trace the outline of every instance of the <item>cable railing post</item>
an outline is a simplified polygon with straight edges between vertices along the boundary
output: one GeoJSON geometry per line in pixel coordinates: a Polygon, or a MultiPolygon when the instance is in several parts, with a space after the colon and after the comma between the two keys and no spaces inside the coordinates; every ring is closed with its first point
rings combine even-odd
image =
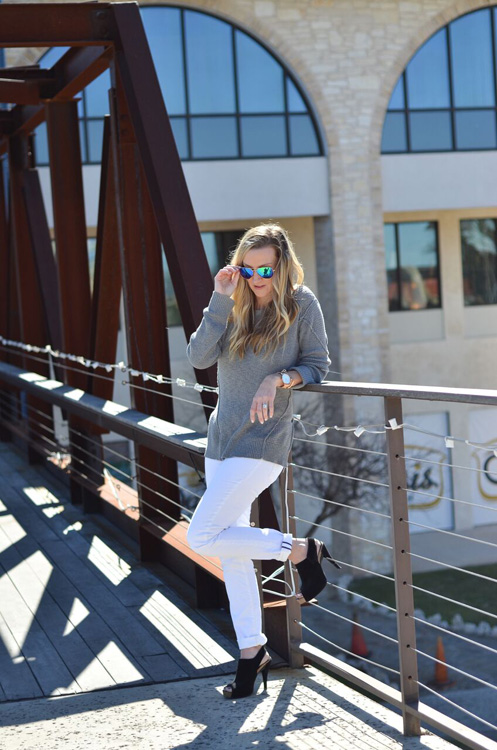
{"type": "MultiPolygon", "coordinates": [[[[297,650],[302,641],[302,629],[299,623],[301,619],[301,607],[295,596],[291,596],[286,599],[286,607],[289,665],[294,668],[304,666],[304,657],[297,650]]],[[[290,533],[296,538],[296,523],[292,517],[295,513],[295,496],[293,492],[293,470],[291,465],[292,457],[290,452],[288,458],[288,467],[280,474],[279,483],[281,503],[282,529],[283,533],[290,533]]],[[[298,576],[290,570],[290,562],[285,567],[284,576],[287,591],[292,591],[292,580],[298,576]]]]}
{"type": "MultiPolygon", "coordinates": [[[[388,429],[386,433],[390,494],[391,523],[397,616],[400,681],[404,734],[420,736],[420,719],[406,711],[406,705],[416,706],[419,700],[418,675],[414,613],[414,604],[412,584],[412,574],[408,517],[408,510],[406,484],[406,473],[403,428],[398,429],[388,429]]],[[[402,425],[402,398],[385,397],[385,424],[394,419],[398,425],[402,425]]]]}

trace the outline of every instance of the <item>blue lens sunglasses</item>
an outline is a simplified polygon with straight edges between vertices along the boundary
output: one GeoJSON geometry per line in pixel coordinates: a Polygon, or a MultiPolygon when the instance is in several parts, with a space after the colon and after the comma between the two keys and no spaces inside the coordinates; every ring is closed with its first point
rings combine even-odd
{"type": "MultiPolygon", "coordinates": [[[[274,274],[274,268],[267,266],[262,266],[255,269],[260,277],[266,279],[271,278],[274,274]]],[[[246,279],[252,278],[254,274],[254,270],[243,266],[238,266],[241,276],[246,279]]]]}

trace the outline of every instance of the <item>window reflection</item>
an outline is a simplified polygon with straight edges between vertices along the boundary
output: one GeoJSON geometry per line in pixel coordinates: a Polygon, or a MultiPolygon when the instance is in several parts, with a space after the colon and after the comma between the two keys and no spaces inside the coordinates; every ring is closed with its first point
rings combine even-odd
{"type": "Polygon", "coordinates": [[[231,27],[227,23],[201,13],[185,10],[185,33],[189,100],[190,112],[194,114],[221,113],[230,113],[235,111],[235,92],[231,27]]]}
{"type": "Polygon", "coordinates": [[[437,226],[435,222],[407,222],[403,223],[386,224],[384,230],[389,307],[389,311],[427,309],[441,306],[440,297],[439,268],[437,234],[437,226]]]}
{"type": "Polygon", "coordinates": [[[495,105],[495,95],[494,86],[490,10],[485,9],[464,16],[451,23],[449,27],[451,44],[451,61],[453,73],[454,103],[455,107],[491,106],[495,105]]]}
{"type": "Polygon", "coordinates": [[[185,85],[183,58],[183,40],[181,26],[181,14],[179,9],[170,8],[152,7],[141,13],[144,26],[157,72],[162,93],[169,115],[179,115],[186,114],[185,85]]]}
{"type": "Polygon", "coordinates": [[[461,220],[460,225],[463,274],[464,302],[466,306],[493,304],[497,304],[497,219],[474,219],[472,220],[461,220]]]}
{"type": "MultiPolygon", "coordinates": [[[[312,156],[322,154],[322,147],[313,118],[295,82],[271,53],[250,36],[225,21],[203,12],[175,7],[145,7],[140,10],[180,158],[184,160],[199,159],[226,159],[312,156]]],[[[108,93],[110,86],[110,73],[106,71],[81,92],[78,110],[81,120],[81,138],[83,163],[97,163],[101,161],[103,118],[109,111],[108,93]]],[[[43,126],[37,135],[36,164],[43,165],[49,163],[43,126]]],[[[66,48],[54,48],[44,55],[40,62],[49,67],[64,54],[66,48]]]]}
{"type": "Polygon", "coordinates": [[[237,56],[238,90],[240,111],[244,113],[269,112],[284,112],[284,88],[283,70],[280,64],[259,44],[242,32],[235,32],[237,56]]]}
{"type": "Polygon", "coordinates": [[[465,14],[438,31],[419,48],[406,67],[393,90],[384,122],[381,152],[386,154],[406,151],[425,152],[459,150],[495,149],[497,145],[496,121],[497,117],[496,84],[497,66],[497,9],[485,8],[465,14]],[[404,128],[403,116],[407,116],[408,130],[404,128]],[[404,86],[407,92],[407,103],[404,99],[404,86]]]}
{"type": "Polygon", "coordinates": [[[409,107],[414,109],[425,108],[441,108],[450,106],[450,101],[446,36],[446,30],[442,29],[424,44],[411,60],[406,70],[409,107]]]}

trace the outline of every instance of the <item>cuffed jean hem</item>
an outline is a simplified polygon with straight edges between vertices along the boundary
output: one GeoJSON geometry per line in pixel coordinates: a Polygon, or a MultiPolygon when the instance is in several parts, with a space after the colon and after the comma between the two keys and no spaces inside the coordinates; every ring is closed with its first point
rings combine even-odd
{"type": "Polygon", "coordinates": [[[287,560],[292,550],[292,542],[293,538],[290,533],[283,533],[282,538],[280,555],[275,558],[278,560],[283,562],[287,560]]]}
{"type": "Polygon", "coordinates": [[[266,645],[267,641],[267,637],[263,634],[259,634],[251,637],[246,637],[237,639],[238,646],[240,650],[257,646],[261,646],[266,645]]]}

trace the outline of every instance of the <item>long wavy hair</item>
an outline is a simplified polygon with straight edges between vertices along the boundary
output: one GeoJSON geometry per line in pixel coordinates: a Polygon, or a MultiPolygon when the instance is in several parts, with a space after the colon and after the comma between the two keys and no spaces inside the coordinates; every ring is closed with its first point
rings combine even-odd
{"type": "Polygon", "coordinates": [[[249,229],[241,238],[231,256],[230,264],[240,266],[249,250],[270,246],[275,249],[277,258],[274,274],[272,278],[273,303],[268,304],[257,322],[255,317],[256,297],[243,279],[239,281],[232,297],[235,304],[230,316],[233,326],[230,338],[229,354],[232,358],[236,356],[243,358],[248,348],[252,348],[256,354],[263,352],[264,357],[271,355],[284,343],[288,330],[298,314],[298,305],[294,293],[297,287],[303,283],[304,272],[287,232],[277,224],[264,224],[249,229]]]}

